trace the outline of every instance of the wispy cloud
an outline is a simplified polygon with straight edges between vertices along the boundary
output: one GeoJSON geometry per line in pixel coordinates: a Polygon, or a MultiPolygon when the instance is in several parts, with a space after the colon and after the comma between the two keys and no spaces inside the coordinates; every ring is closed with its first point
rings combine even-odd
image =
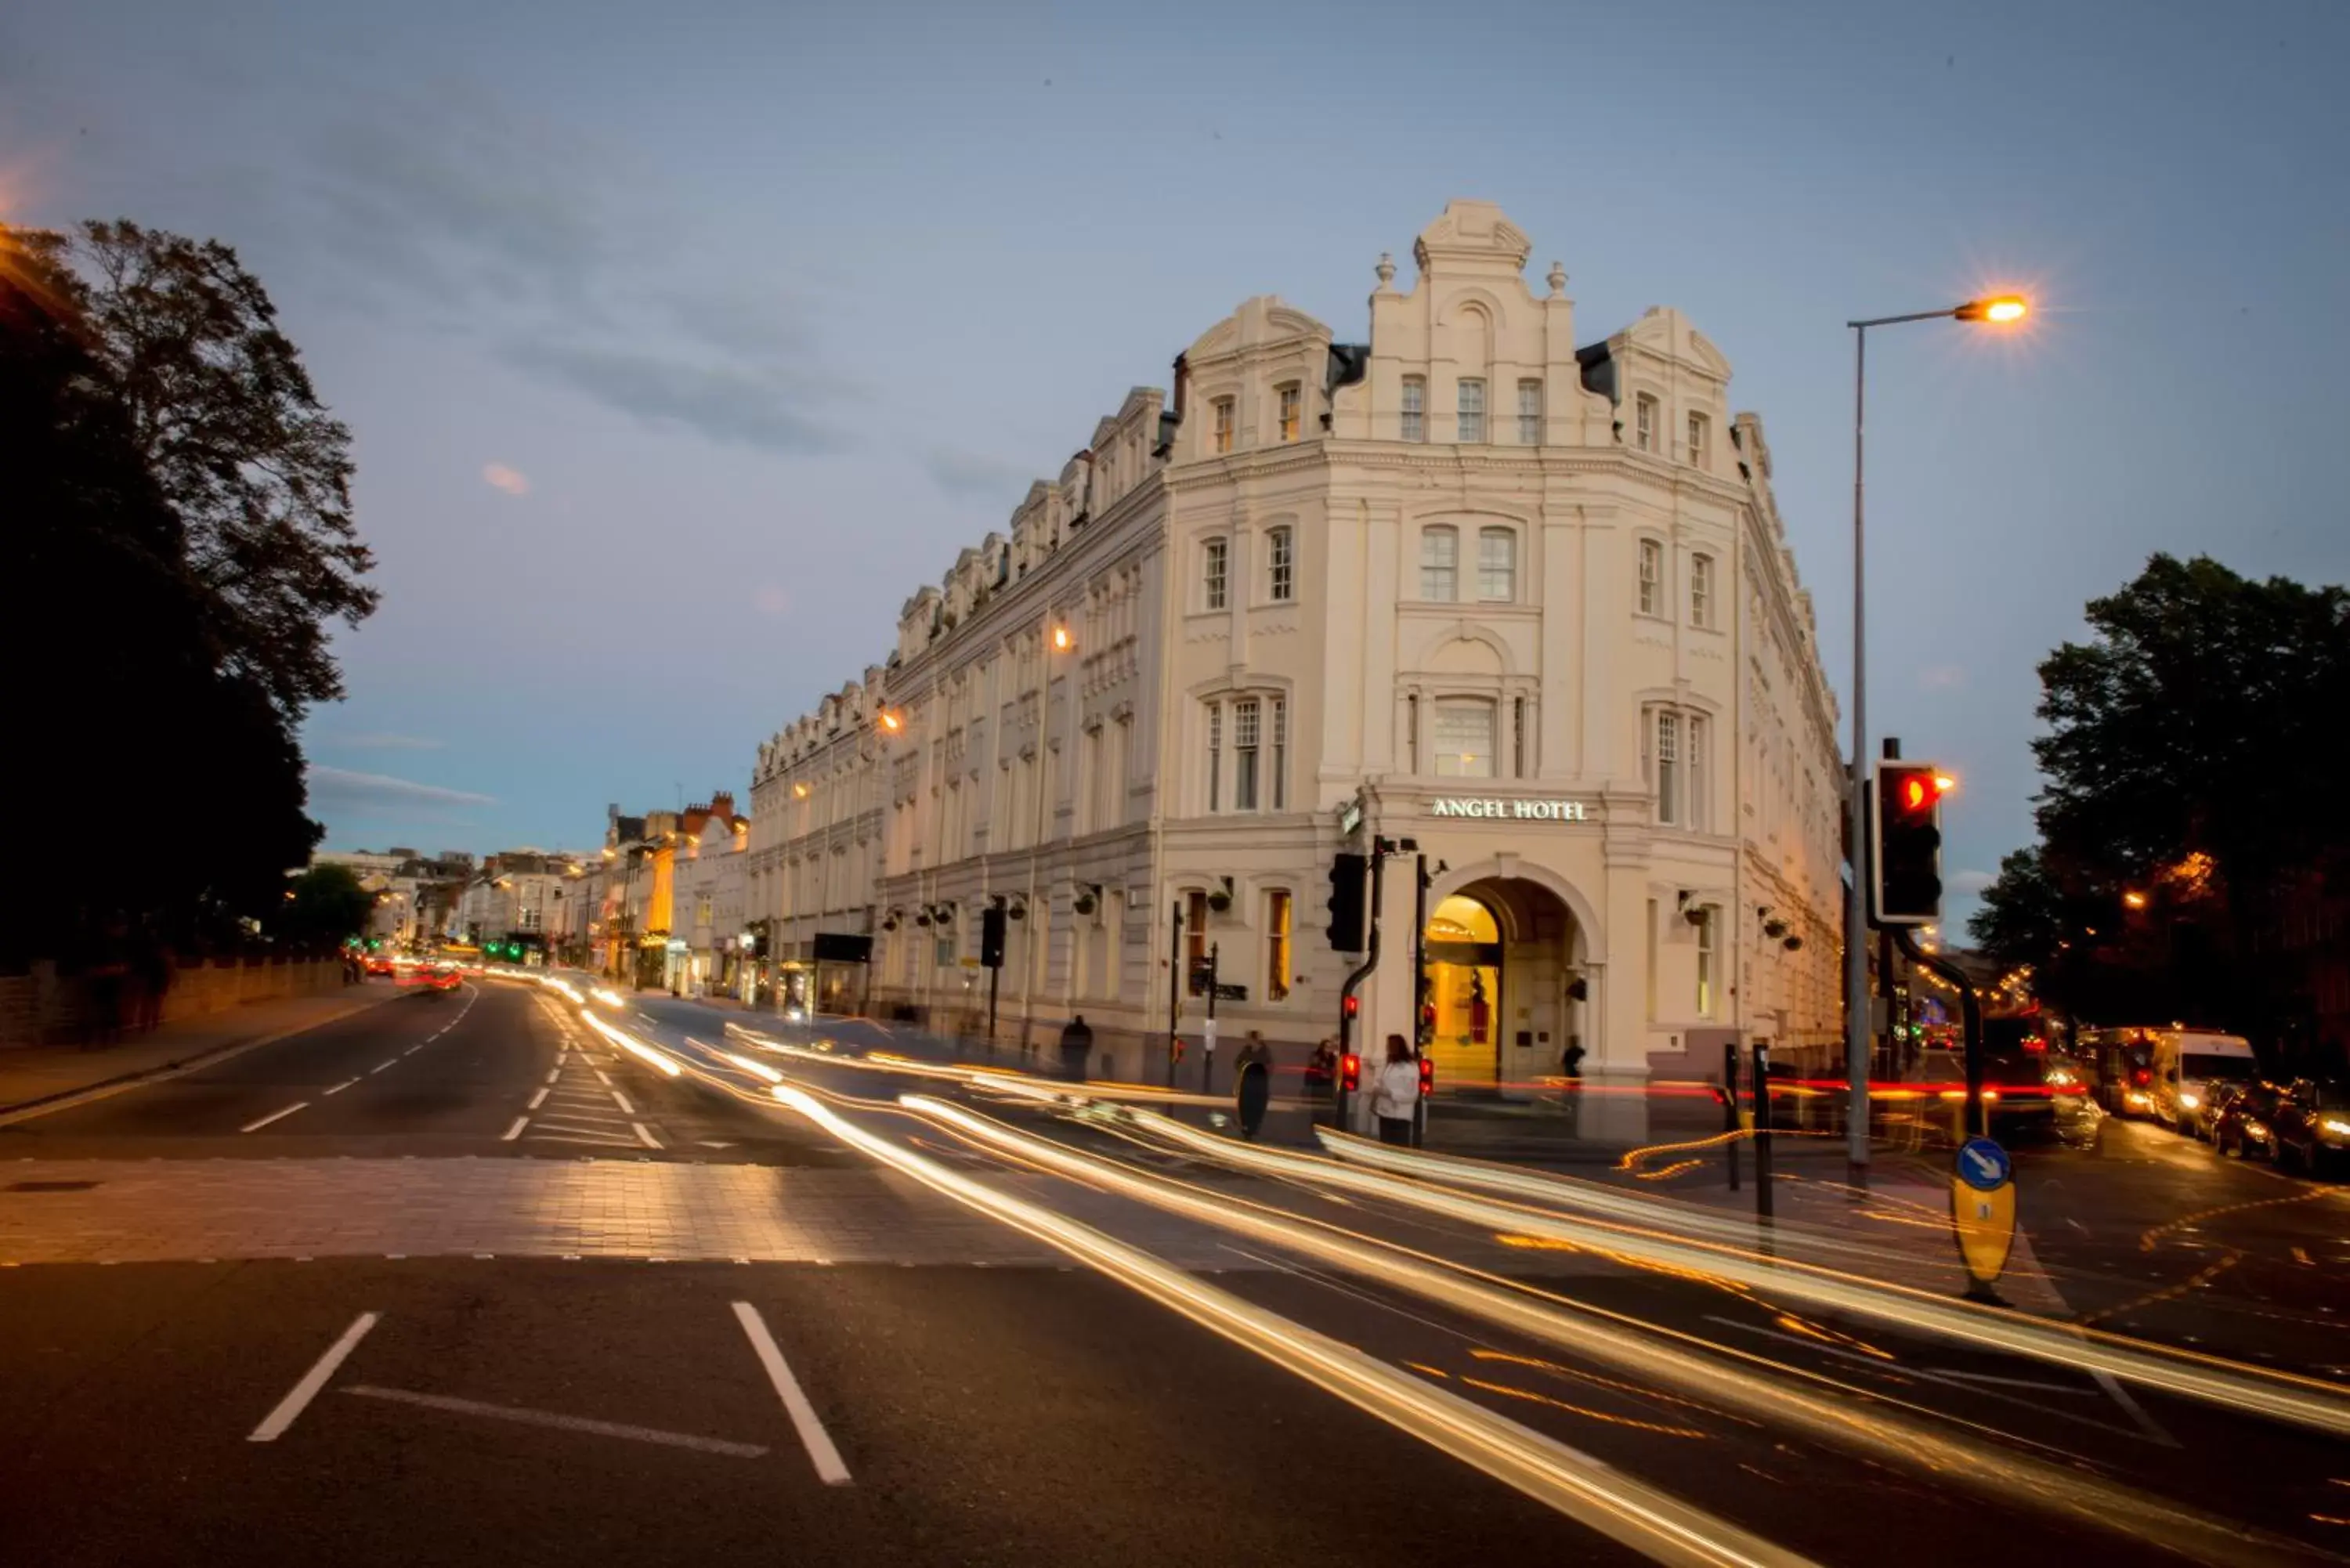
{"type": "Polygon", "coordinates": [[[420,308],[442,330],[491,337],[514,367],[654,425],[788,454],[837,451],[847,442],[809,410],[839,403],[847,385],[817,353],[808,303],[753,265],[747,247],[728,243],[705,218],[670,204],[667,182],[620,149],[515,112],[481,86],[444,83],[387,99],[319,129],[309,151],[312,219],[303,231],[360,299],[412,321],[420,308]]]}
{"type": "Polygon", "coordinates": [[[1996,874],[1981,870],[1962,869],[1953,872],[1947,879],[1947,886],[1951,892],[1963,896],[1978,896],[1996,880],[1996,874]]]}
{"type": "Polygon", "coordinates": [[[482,475],[485,483],[492,487],[513,496],[524,496],[529,493],[531,486],[527,476],[517,470],[502,463],[491,462],[483,467],[482,475]]]}
{"type": "Polygon", "coordinates": [[[786,614],[792,606],[789,597],[782,587],[773,584],[766,584],[759,587],[753,596],[753,606],[763,614],[770,616],[781,616],[786,614]]]}
{"type": "Polygon", "coordinates": [[[328,743],[342,749],[425,751],[443,749],[445,742],[440,739],[391,732],[369,732],[328,737],[328,743]]]}
{"type": "Polygon", "coordinates": [[[1942,664],[1926,668],[1918,673],[1918,685],[1927,690],[1947,691],[1962,689],[1967,683],[1968,672],[1963,667],[1953,664],[1942,664]]]}
{"type": "Polygon", "coordinates": [[[402,778],[313,764],[307,772],[314,804],[328,809],[440,808],[496,804],[492,796],[402,778]]]}
{"type": "Polygon", "coordinates": [[[925,472],[941,489],[959,497],[976,499],[999,499],[1008,507],[1017,502],[1036,475],[1016,463],[952,447],[932,447],[922,459],[925,472]]]}

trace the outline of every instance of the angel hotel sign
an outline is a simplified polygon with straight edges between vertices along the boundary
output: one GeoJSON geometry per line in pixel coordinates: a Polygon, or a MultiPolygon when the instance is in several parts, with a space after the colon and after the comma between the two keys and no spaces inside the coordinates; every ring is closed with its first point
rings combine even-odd
{"type": "Polygon", "coordinates": [[[1494,799],[1439,797],[1430,802],[1428,814],[1432,816],[1478,819],[1563,822],[1584,822],[1591,820],[1585,802],[1563,798],[1494,799]]]}

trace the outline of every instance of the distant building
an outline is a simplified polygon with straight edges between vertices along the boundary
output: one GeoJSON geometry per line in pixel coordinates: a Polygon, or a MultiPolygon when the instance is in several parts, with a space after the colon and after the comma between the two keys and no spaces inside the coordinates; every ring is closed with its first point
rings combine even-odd
{"type": "MultiPolygon", "coordinates": [[[[1675,310],[1656,308],[1612,337],[1578,344],[1563,269],[1527,287],[1528,239],[1489,203],[1456,201],[1419,236],[1407,288],[1382,257],[1362,344],[1268,296],[1248,300],[1175,358],[1172,396],[1137,387],[1060,472],[901,609],[893,652],[759,747],[752,793],[748,912],[769,924],[776,965],[810,964],[820,934],[871,936],[873,970],[817,971],[818,1001],[844,1008],[868,982],[876,1004],[965,1032],[983,1027],[983,911],[1007,912],[1001,1034],[1040,1044],[1082,1012],[1122,1074],[1162,1076],[1170,1012],[1196,1042],[1212,954],[1226,1039],[1253,1028],[1296,1047],[1337,1032],[1341,981],[1359,961],[1324,935],[1333,857],[1387,838],[1415,840],[1430,869],[1423,941],[1432,1056],[1447,1082],[1520,1083],[1557,1071],[1571,1043],[1588,1071],[1638,1075],[1716,1060],[1721,1040],[1756,1035],[1824,1053],[1837,1032],[1840,878],[1836,713],[1774,499],[1761,420],[1729,401],[1729,360],[1675,310]]],[[[1413,860],[1400,857],[1385,877],[1383,959],[1363,992],[1360,1039],[1415,1030],[1413,860]]]]}

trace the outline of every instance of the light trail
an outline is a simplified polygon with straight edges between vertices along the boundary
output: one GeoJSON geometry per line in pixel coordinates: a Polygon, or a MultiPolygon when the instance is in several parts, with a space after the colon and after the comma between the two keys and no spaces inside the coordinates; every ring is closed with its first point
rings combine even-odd
{"type": "Polygon", "coordinates": [[[583,1010],[581,1016],[589,1026],[613,1044],[672,1078],[681,1076],[685,1069],[671,1055],[638,1039],[627,1032],[607,1023],[592,1012],[583,1010]]]}
{"type": "MultiPolygon", "coordinates": [[[[2199,1514],[2064,1464],[2036,1460],[1998,1445],[1945,1432],[1912,1417],[1939,1417],[1927,1408],[1618,1314],[1596,1309],[1316,1220],[1307,1220],[1222,1191],[1211,1191],[1076,1151],[928,1096],[907,1096],[901,1104],[969,1137],[1094,1181],[1143,1203],[1325,1262],[1348,1273],[1417,1295],[1580,1356],[1604,1359],[1675,1387],[1706,1405],[1735,1407],[1769,1424],[1974,1488],[2002,1503],[2024,1503],[2085,1523],[2220,1563],[2278,1564],[2308,1561],[2302,1545],[2199,1514]],[[1721,1357],[1784,1377],[1729,1376],[1721,1357]],[[1657,1343],[1650,1333],[1704,1349],[1708,1355],[1657,1343]],[[1790,1378],[1846,1396],[1844,1402],[1811,1392],[1790,1378]]],[[[2071,1458],[2054,1447],[2039,1444],[2053,1457],[2071,1458]]],[[[1989,1432],[1959,1417],[1940,1417],[1989,1432]]]]}
{"type": "Polygon", "coordinates": [[[1155,1256],[1033,1203],[1011,1197],[867,1131],[794,1085],[774,1088],[773,1096],[852,1147],[1077,1259],[1237,1345],[1659,1563],[1696,1568],[1800,1568],[1804,1559],[1622,1473],[1605,1463],[1445,1389],[1434,1387],[1368,1355],[1190,1276],[1155,1256]]]}
{"type": "Polygon", "coordinates": [[[2012,1310],[1943,1298],[1921,1290],[1735,1247],[1565,1216],[1553,1210],[1475,1197],[1433,1180],[1566,1202],[1585,1202],[1586,1195],[1562,1183],[1494,1166],[1384,1146],[1317,1128],[1325,1145],[1371,1169],[1238,1143],[1142,1110],[1127,1113],[1161,1138],[1232,1166],[1330,1186],[1445,1216],[1491,1231],[1529,1232],[1625,1253],[1767,1293],[1869,1317],[1879,1322],[2116,1379],[2339,1436],[2350,1436],[2350,1386],[2127,1338],[2085,1326],[2054,1324],[2012,1310]]]}

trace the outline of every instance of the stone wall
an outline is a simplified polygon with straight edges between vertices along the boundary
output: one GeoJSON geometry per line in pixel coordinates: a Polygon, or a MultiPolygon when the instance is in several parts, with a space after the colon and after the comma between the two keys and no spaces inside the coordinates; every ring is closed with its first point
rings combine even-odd
{"type": "MultiPolygon", "coordinates": [[[[338,990],[343,983],[341,963],[336,959],[293,961],[275,957],[184,961],[177,967],[163,1000],[161,1023],[170,1023],[226,1011],[244,1003],[338,990]]],[[[0,1049],[78,1042],[87,1036],[91,1023],[88,989],[83,979],[58,974],[54,963],[37,961],[29,974],[0,976],[0,1049]]],[[[122,1022],[126,1034],[134,1017],[136,987],[125,984],[122,1022]]]]}

